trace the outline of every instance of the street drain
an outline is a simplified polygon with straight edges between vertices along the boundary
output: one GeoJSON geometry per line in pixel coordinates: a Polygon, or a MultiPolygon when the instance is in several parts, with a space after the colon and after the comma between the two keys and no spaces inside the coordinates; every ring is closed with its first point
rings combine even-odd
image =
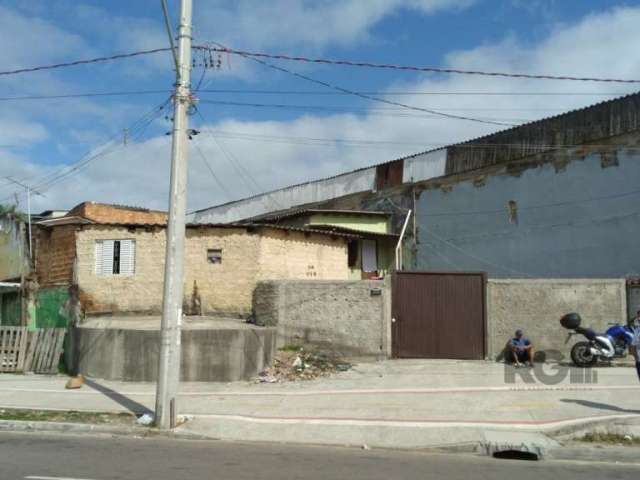
{"type": "Polygon", "coordinates": [[[537,461],[539,458],[537,454],[531,452],[518,450],[502,450],[493,452],[493,458],[501,459],[518,460],[533,461],[537,461]]]}

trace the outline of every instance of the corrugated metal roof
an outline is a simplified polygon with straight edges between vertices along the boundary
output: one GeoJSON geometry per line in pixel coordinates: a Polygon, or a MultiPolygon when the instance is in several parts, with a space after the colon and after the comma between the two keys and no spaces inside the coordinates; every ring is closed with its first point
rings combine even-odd
{"type": "Polygon", "coordinates": [[[482,136],[436,148],[418,152],[413,154],[359,168],[354,170],[342,172],[335,175],[299,183],[261,193],[240,199],[192,211],[191,214],[208,211],[217,208],[242,202],[276,192],[315,183],[322,182],[365,170],[392,163],[401,160],[411,159],[426,154],[450,148],[471,145],[475,143],[481,144],[493,136],[520,129],[530,126],[539,124],[564,116],[570,115],[574,113],[591,109],[605,104],[617,102],[640,96],[640,92],[636,92],[600,102],[551,116],[496,131],[482,136]]]}

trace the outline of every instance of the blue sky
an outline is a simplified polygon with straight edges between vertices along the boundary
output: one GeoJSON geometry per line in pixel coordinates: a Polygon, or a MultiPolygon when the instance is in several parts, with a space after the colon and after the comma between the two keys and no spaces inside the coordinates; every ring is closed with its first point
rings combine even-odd
{"type": "MultiPolygon", "coordinates": [[[[632,2],[536,0],[302,0],[240,1],[194,0],[194,43],[216,41],[237,49],[402,64],[455,67],[519,72],[640,78],[640,64],[635,57],[640,46],[640,7],[632,2]]],[[[191,124],[204,132],[193,139],[190,153],[189,208],[200,208],[290,184],[334,174],[494,131],[500,127],[472,122],[437,118],[345,95],[233,56],[223,56],[221,69],[193,69],[193,84],[201,83],[199,113],[190,117],[191,124]],[[259,107],[236,103],[272,105],[259,107]]],[[[35,209],[68,208],[86,199],[166,209],[168,184],[170,106],[154,111],[167,100],[173,80],[169,53],[103,64],[1,77],[2,97],[115,92],[159,92],[83,98],[0,101],[0,177],[11,176],[42,189],[46,196],[34,198],[35,209]],[[85,164],[86,155],[101,154],[85,164]]],[[[351,90],[380,92],[380,97],[422,107],[511,124],[537,119],[634,91],[633,85],[538,81],[386,71],[279,62],[284,67],[351,90]],[[525,95],[532,92],[555,95],[525,95]]],[[[28,2],[0,1],[0,70],[54,63],[168,45],[158,1],[154,0],[123,1],[33,0],[28,2]]],[[[20,191],[0,178],[0,202],[12,202],[20,191]]],[[[179,2],[169,1],[174,24],[179,2]]]]}

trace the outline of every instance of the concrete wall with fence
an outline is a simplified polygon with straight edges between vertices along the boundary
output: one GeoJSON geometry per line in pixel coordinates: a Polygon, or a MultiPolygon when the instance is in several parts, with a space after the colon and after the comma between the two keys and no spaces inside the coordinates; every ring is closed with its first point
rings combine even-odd
{"type": "Polygon", "coordinates": [[[298,345],[345,357],[387,358],[391,352],[391,331],[390,326],[391,308],[389,284],[382,281],[300,281],[277,280],[259,282],[253,295],[253,309],[257,325],[274,326],[277,330],[277,346],[298,345]]]}
{"type": "Polygon", "coordinates": [[[624,279],[489,279],[487,293],[488,354],[490,359],[499,359],[508,339],[512,337],[516,328],[523,328],[542,358],[551,359],[551,351],[559,351],[568,360],[571,346],[582,338],[576,337],[565,345],[567,330],[563,329],[559,323],[560,316],[570,312],[578,312],[583,320],[583,326],[592,328],[597,331],[605,331],[610,322],[626,323],[627,319],[627,306],[626,283],[624,279]]]}

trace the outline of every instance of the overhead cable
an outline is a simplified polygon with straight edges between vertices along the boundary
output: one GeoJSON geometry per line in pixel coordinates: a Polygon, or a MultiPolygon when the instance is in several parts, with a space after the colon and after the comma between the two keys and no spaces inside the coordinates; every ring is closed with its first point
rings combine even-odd
{"type": "MultiPolygon", "coordinates": [[[[290,61],[333,65],[344,66],[426,72],[516,78],[551,80],[632,84],[640,83],[639,79],[621,79],[617,78],[564,75],[534,74],[503,72],[459,69],[453,68],[417,66],[388,64],[319,58],[313,58],[280,54],[272,54],[233,49],[222,46],[213,47],[206,45],[195,45],[191,48],[198,50],[204,50],[237,55],[256,59],[263,58],[290,61]]],[[[171,47],[165,47],[118,54],[113,55],[53,64],[0,71],[0,76],[6,76],[39,71],[43,71],[82,65],[100,63],[171,51],[171,47]]]]}
{"type": "Polygon", "coordinates": [[[331,65],[358,67],[437,73],[458,74],[500,77],[532,79],[595,82],[618,83],[640,83],[640,79],[625,79],[601,77],[584,77],[568,75],[533,74],[460,69],[454,68],[434,67],[388,64],[319,58],[314,58],[281,54],[272,54],[231,49],[222,46],[218,47],[197,46],[193,48],[206,49],[223,53],[239,55],[245,57],[259,58],[331,65]]]}
{"type": "Polygon", "coordinates": [[[514,126],[513,124],[480,119],[472,117],[450,114],[426,108],[413,106],[402,103],[389,100],[374,96],[364,94],[348,89],[298,73],[251,56],[243,56],[243,58],[249,59],[270,68],[296,77],[301,79],[355,96],[372,101],[402,107],[411,110],[433,114],[442,117],[453,119],[470,121],[478,123],[488,124],[498,126],[505,126],[510,127],[514,126]]]}
{"type": "Polygon", "coordinates": [[[100,63],[146,55],[170,51],[170,48],[166,47],[167,48],[160,48],[113,55],[109,56],[78,60],[42,66],[30,67],[4,71],[0,71],[0,76],[5,76],[40,71],[50,70],[88,64],[100,63]]]}

